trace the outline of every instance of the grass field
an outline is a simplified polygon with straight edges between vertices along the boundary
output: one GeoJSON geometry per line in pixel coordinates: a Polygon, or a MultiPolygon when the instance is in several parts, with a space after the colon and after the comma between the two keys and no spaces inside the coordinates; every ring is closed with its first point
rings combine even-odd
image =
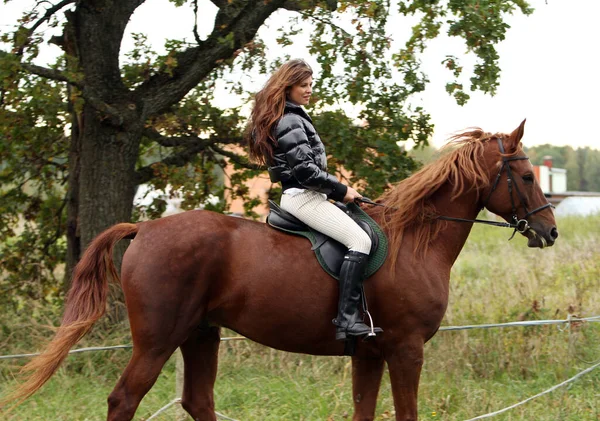
{"type": "MultiPolygon", "coordinates": [[[[560,238],[554,247],[546,250],[528,249],[522,237],[507,243],[510,231],[492,227],[475,227],[452,273],[450,303],[443,325],[455,325],[566,318],[568,314],[584,317],[600,315],[600,216],[558,220],[560,238]]],[[[554,326],[518,327],[438,333],[427,345],[419,399],[419,420],[462,421],[506,407],[554,386],[600,360],[600,323],[588,323],[567,328],[554,326]]],[[[218,411],[236,420],[350,420],[352,412],[350,358],[316,357],[278,352],[248,341],[223,342],[220,353],[220,366],[215,393],[218,411]]],[[[73,355],[41,391],[5,418],[11,420],[104,420],[106,415],[106,399],[129,358],[130,350],[117,350],[73,355]]],[[[490,419],[497,420],[539,420],[600,421],[600,372],[599,368],[565,387],[490,419]]],[[[45,326],[59,321],[60,307],[54,303],[33,305],[19,314],[2,314],[0,321],[2,354],[35,351],[52,333],[45,326]]],[[[136,415],[136,420],[144,420],[175,397],[175,357],[165,367],[157,383],[143,401],[136,415]]],[[[127,328],[102,322],[79,346],[93,346],[129,343],[127,328]]],[[[13,377],[24,360],[0,360],[0,396],[14,386],[13,377]]],[[[376,412],[378,420],[394,419],[389,379],[385,375],[376,412]]],[[[154,419],[176,420],[175,407],[154,419]]],[[[223,336],[236,335],[225,330],[223,336]]]]}

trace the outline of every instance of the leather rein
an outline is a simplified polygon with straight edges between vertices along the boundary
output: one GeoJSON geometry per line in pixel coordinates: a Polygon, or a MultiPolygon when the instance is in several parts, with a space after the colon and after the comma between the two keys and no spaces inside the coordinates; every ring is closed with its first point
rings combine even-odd
{"type": "MultiPolygon", "coordinates": [[[[502,165],[495,179],[494,183],[490,192],[483,204],[482,208],[486,207],[493,193],[498,186],[502,174],[505,168],[507,173],[508,192],[511,200],[512,214],[512,222],[504,222],[476,219],[468,219],[439,215],[436,219],[458,222],[478,223],[495,226],[514,229],[513,233],[509,240],[513,238],[517,232],[524,234],[531,229],[526,218],[545,209],[554,206],[549,202],[529,212],[522,194],[514,180],[510,164],[511,161],[522,160],[529,160],[528,156],[505,156],[505,150],[502,142],[502,138],[496,138],[502,157],[502,165]],[[526,211],[525,216],[521,219],[518,218],[517,210],[513,196],[513,185],[520,203],[526,211]]],[[[390,207],[383,204],[374,202],[368,198],[364,197],[356,200],[367,204],[384,207],[390,207]]]]}

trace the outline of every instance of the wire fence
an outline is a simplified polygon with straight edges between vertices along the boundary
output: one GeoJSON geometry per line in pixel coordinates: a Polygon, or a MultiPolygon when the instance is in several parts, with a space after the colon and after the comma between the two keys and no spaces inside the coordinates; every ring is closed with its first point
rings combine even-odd
{"type": "MultiPolygon", "coordinates": [[[[107,346],[101,347],[92,347],[80,348],[69,351],[69,354],[73,354],[94,351],[125,349],[131,348],[134,346],[130,344],[126,345],[107,346]]],[[[0,360],[5,359],[12,359],[32,357],[38,356],[42,353],[28,353],[24,354],[16,354],[10,355],[0,356],[0,360]]],[[[242,336],[237,337],[227,337],[221,338],[221,342],[222,341],[246,340],[246,338],[242,336]]]]}
{"type": "Polygon", "coordinates": [[[551,320],[545,320],[523,321],[493,324],[479,324],[473,325],[451,326],[444,326],[440,327],[439,331],[451,331],[475,329],[501,328],[512,327],[527,326],[556,325],[565,324],[567,325],[588,322],[600,322],[600,316],[595,316],[584,318],[577,318],[569,316],[567,319],[551,320]]]}
{"type": "MultiPolygon", "coordinates": [[[[567,319],[522,321],[503,323],[466,325],[454,326],[441,326],[438,331],[455,331],[477,329],[521,327],[549,325],[566,325],[565,329],[570,329],[571,325],[580,325],[584,323],[600,322],[600,315],[585,318],[573,317],[570,314],[567,319]]],[[[465,420],[466,421],[474,421],[492,417],[498,415],[525,404],[537,398],[552,392],[571,383],[600,366],[600,362],[583,370],[572,377],[546,390],[512,405],[496,411],[465,420]]],[[[115,346],[89,347],[71,350],[69,354],[98,351],[122,349],[132,348],[132,345],[119,345],[115,346]]],[[[162,413],[171,407],[181,403],[181,398],[177,397],[150,416],[147,420],[155,419],[162,413]]],[[[0,356],[0,360],[9,359],[26,358],[38,356],[41,353],[26,353],[0,356]]],[[[228,341],[247,340],[242,336],[224,337],[220,341],[228,341]]],[[[239,421],[228,417],[215,411],[218,418],[228,421],[239,421]]]]}
{"type": "MultiPolygon", "coordinates": [[[[600,322],[600,316],[591,316],[593,317],[582,318],[568,317],[567,319],[549,320],[520,321],[514,322],[490,324],[461,325],[459,326],[441,326],[438,331],[454,331],[476,329],[503,328],[516,327],[550,325],[566,325],[583,323],[588,322],[600,322]]],[[[73,354],[85,352],[106,350],[125,349],[132,348],[134,345],[129,344],[127,345],[122,345],[98,347],[94,347],[80,348],[69,351],[69,354],[73,354]]],[[[17,354],[0,356],[0,360],[5,359],[11,359],[33,357],[40,355],[40,353],[25,353],[23,354],[17,354]]],[[[247,340],[242,335],[235,337],[222,337],[221,341],[247,340]]]]}

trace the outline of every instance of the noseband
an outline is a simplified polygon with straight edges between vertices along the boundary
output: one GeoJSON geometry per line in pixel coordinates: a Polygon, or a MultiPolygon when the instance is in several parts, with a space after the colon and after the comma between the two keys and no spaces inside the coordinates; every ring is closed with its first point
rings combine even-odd
{"type": "Polygon", "coordinates": [[[439,216],[438,219],[461,222],[467,222],[482,223],[490,225],[505,227],[514,229],[513,233],[509,240],[513,238],[516,232],[525,233],[531,229],[528,223],[527,218],[532,215],[545,209],[554,206],[549,202],[535,209],[528,211],[525,201],[522,194],[519,189],[518,184],[514,182],[513,174],[510,165],[510,161],[525,160],[529,160],[528,156],[505,156],[505,152],[501,138],[496,138],[502,156],[502,164],[489,194],[483,204],[482,208],[486,207],[493,193],[498,186],[502,173],[506,168],[508,191],[511,202],[512,212],[512,223],[492,221],[474,219],[474,220],[444,216],[439,216]],[[519,219],[513,196],[513,185],[518,198],[526,213],[522,219],[519,219]]]}

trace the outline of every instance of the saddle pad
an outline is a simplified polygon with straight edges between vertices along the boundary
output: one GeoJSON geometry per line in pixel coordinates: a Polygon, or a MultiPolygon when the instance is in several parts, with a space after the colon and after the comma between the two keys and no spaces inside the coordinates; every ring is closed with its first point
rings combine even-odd
{"type": "MultiPolygon", "coordinates": [[[[323,239],[324,235],[311,229],[307,230],[295,230],[272,226],[276,229],[296,235],[302,236],[308,239],[311,243],[317,259],[325,271],[339,281],[339,268],[347,249],[339,242],[327,237],[327,241],[323,244],[323,239]],[[323,254],[321,248],[326,248],[327,257],[323,254]]],[[[387,256],[388,248],[388,241],[383,231],[375,221],[369,216],[357,205],[352,202],[346,205],[351,217],[358,219],[368,224],[379,239],[377,248],[371,252],[365,272],[365,277],[367,278],[374,274],[383,264],[387,256]]]]}

